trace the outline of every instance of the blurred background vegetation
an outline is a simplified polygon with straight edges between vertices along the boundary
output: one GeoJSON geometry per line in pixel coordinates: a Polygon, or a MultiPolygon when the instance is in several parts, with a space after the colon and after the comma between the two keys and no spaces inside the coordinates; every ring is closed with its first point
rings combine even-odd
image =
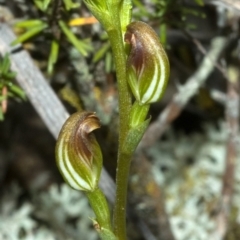
{"type": "MultiPolygon", "coordinates": [[[[168,119],[160,138],[134,160],[130,177],[128,223],[129,239],[134,240],[146,239],[151,240],[214,240],[218,239],[233,240],[240,240],[240,198],[239,139],[238,127],[240,63],[240,6],[237,0],[223,0],[219,1],[197,0],[133,0],[133,20],[140,20],[148,23],[155,29],[168,54],[171,67],[170,81],[165,96],[161,101],[151,107],[152,123],[156,122],[162,111],[170,105],[174,96],[180,96],[180,100],[188,93],[180,91],[191,80],[199,81],[195,74],[202,65],[206,55],[216,47],[213,43],[213,39],[223,38],[226,42],[215,64],[208,64],[211,68],[194,95],[181,109],[179,115],[168,119]],[[230,198],[228,214],[223,225],[227,227],[226,233],[217,238],[213,234],[220,231],[217,218],[222,213],[221,204],[225,196],[230,198]],[[228,160],[229,144],[233,140],[234,173],[234,177],[225,188],[228,160]],[[170,228],[164,230],[162,220],[170,223],[170,228]],[[140,159],[144,159],[144,164],[139,164],[140,159]],[[229,109],[235,110],[231,116],[229,109]],[[231,190],[225,194],[224,188],[231,190]]],[[[54,153],[55,141],[44,124],[27,98],[24,90],[19,87],[16,74],[10,67],[11,63],[8,55],[2,54],[0,45],[0,230],[0,239],[12,240],[17,239],[70,239],[93,240],[97,238],[90,219],[93,215],[84,196],[65,185],[56,168],[54,153]]],[[[69,113],[84,109],[96,112],[101,120],[102,127],[97,136],[103,150],[105,166],[111,176],[115,176],[117,141],[117,91],[115,74],[110,45],[106,33],[80,0],[0,0],[0,24],[6,24],[13,30],[17,37],[11,44],[14,49],[20,42],[23,48],[30,53],[32,60],[42,73],[69,113]]]]}

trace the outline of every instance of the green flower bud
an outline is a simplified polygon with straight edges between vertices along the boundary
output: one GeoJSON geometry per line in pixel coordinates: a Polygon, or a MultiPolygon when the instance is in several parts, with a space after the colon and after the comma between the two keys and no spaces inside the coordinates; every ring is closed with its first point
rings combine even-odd
{"type": "Polygon", "coordinates": [[[162,96],[165,90],[168,81],[170,68],[168,58],[159,40],[157,35],[153,29],[148,25],[146,23],[137,21],[138,22],[133,22],[128,25],[127,28],[124,39],[126,43],[130,44],[131,50],[127,62],[127,70],[128,82],[131,89],[136,100],[140,102],[140,104],[147,104],[155,102],[159,100],[162,96]]]}
{"type": "Polygon", "coordinates": [[[102,155],[100,147],[97,142],[94,135],[93,135],[92,131],[100,127],[100,121],[94,113],[88,112],[77,112],[69,117],[63,126],[59,135],[56,146],[56,155],[57,165],[63,177],[68,184],[73,188],[79,190],[89,191],[93,191],[98,185],[100,175],[102,168],[102,155]]]}

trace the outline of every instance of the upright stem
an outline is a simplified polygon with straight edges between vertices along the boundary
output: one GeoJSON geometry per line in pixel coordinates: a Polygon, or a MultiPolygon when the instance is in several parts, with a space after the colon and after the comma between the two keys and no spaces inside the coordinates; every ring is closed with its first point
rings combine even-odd
{"type": "Polygon", "coordinates": [[[116,183],[116,198],[113,216],[113,229],[115,234],[118,238],[120,240],[126,240],[126,210],[127,194],[128,180],[129,172],[131,161],[131,155],[133,154],[127,155],[120,152],[119,151],[118,160],[117,170],[116,183]]]}
{"type": "Polygon", "coordinates": [[[126,73],[126,59],[122,36],[121,29],[113,29],[108,32],[109,38],[112,48],[114,58],[115,62],[116,72],[118,83],[118,87],[119,109],[119,147],[121,148],[123,144],[126,135],[128,131],[128,120],[131,107],[131,96],[128,87],[126,73]]]}
{"type": "MultiPolygon", "coordinates": [[[[109,39],[111,43],[116,69],[117,78],[118,82],[119,102],[119,142],[118,155],[117,170],[116,183],[117,187],[116,192],[116,199],[113,216],[113,226],[115,234],[119,240],[126,240],[126,203],[127,193],[128,177],[131,159],[131,154],[127,155],[122,153],[122,150],[125,139],[129,129],[129,115],[131,107],[131,98],[128,87],[126,73],[126,59],[124,46],[121,29],[120,19],[114,18],[115,24],[115,29],[108,31],[109,39]]],[[[113,13],[113,16],[119,16],[118,10],[119,9],[115,8],[116,13],[113,13]]]]}

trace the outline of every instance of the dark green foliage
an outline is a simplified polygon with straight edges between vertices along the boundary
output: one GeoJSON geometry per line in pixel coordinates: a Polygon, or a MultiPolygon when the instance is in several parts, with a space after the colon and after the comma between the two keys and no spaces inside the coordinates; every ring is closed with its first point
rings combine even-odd
{"type": "Polygon", "coordinates": [[[42,1],[38,0],[34,0],[35,7],[39,10],[40,19],[30,19],[19,22],[14,27],[21,28],[24,32],[11,44],[13,45],[27,41],[34,37],[36,37],[40,34],[46,35],[46,39],[50,33],[51,39],[51,47],[49,56],[48,61],[48,65],[47,69],[49,74],[53,74],[54,66],[57,61],[59,53],[59,49],[61,49],[61,41],[63,37],[67,39],[83,56],[87,56],[92,49],[92,47],[89,42],[83,39],[78,39],[76,35],[72,32],[68,24],[69,20],[70,20],[72,15],[71,10],[80,6],[80,3],[75,3],[70,0],[55,0],[57,1],[47,0],[42,1]]]}
{"type": "Polygon", "coordinates": [[[16,85],[13,82],[14,79],[16,74],[10,70],[11,63],[10,62],[9,55],[6,55],[2,58],[0,58],[0,120],[1,122],[4,118],[4,113],[6,112],[7,108],[7,102],[8,98],[21,99],[26,99],[25,93],[16,85]]]}

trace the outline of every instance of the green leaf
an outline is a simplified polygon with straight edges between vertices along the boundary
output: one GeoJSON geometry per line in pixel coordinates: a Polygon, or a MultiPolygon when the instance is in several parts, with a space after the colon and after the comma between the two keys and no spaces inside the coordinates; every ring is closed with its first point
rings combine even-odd
{"type": "MultiPolygon", "coordinates": [[[[111,9],[109,9],[108,3],[110,6],[109,0],[83,0],[83,1],[88,8],[92,13],[104,27],[106,31],[108,31],[113,28],[113,25],[111,13],[111,9]]],[[[117,0],[113,0],[115,1],[117,0]]]]}
{"type": "Polygon", "coordinates": [[[108,11],[107,1],[105,0],[84,0],[84,2],[90,9],[90,10],[94,9],[96,11],[101,12],[108,11]]]}
{"type": "Polygon", "coordinates": [[[18,22],[14,25],[15,27],[26,28],[30,28],[42,25],[43,24],[45,23],[41,20],[38,20],[34,19],[32,20],[27,20],[19,22],[18,22]]]}
{"type": "Polygon", "coordinates": [[[203,6],[204,6],[204,1],[202,0],[194,0],[198,5],[203,6]]]}
{"type": "Polygon", "coordinates": [[[150,120],[150,118],[135,127],[130,129],[126,137],[126,139],[124,143],[122,151],[125,153],[129,154],[134,152],[136,148],[143,136],[143,135],[147,128],[149,124],[150,120]]]}
{"type": "Polygon", "coordinates": [[[190,14],[197,17],[199,16],[204,17],[204,14],[203,14],[199,11],[192,8],[187,8],[183,7],[182,9],[182,13],[186,14],[186,15],[190,14]]]}
{"type": "Polygon", "coordinates": [[[93,59],[93,63],[94,63],[98,62],[102,57],[103,59],[103,57],[110,48],[110,44],[109,42],[105,44],[94,54],[93,59]]]}
{"type": "Polygon", "coordinates": [[[165,45],[166,47],[167,39],[167,28],[166,24],[161,24],[160,29],[160,41],[164,47],[165,45]]]}
{"type": "Polygon", "coordinates": [[[2,102],[2,101],[7,99],[7,96],[0,96],[0,102],[2,102]]]}
{"type": "Polygon", "coordinates": [[[59,50],[59,43],[55,40],[53,40],[51,44],[51,49],[48,61],[48,73],[51,74],[52,74],[55,63],[57,62],[59,50]]]}
{"type": "Polygon", "coordinates": [[[3,121],[4,119],[4,115],[2,111],[2,108],[0,106],[0,121],[3,121]]]}
{"type": "Polygon", "coordinates": [[[50,5],[51,0],[34,0],[35,5],[42,11],[44,12],[48,9],[49,3],[50,5]]]}
{"type": "Polygon", "coordinates": [[[70,42],[71,42],[83,56],[87,56],[88,55],[88,51],[92,50],[92,47],[84,42],[78,39],[77,38],[68,27],[66,24],[66,23],[61,20],[59,21],[59,25],[61,29],[64,33],[69,41],[70,42]]]}
{"type": "MultiPolygon", "coordinates": [[[[11,71],[10,67],[11,63],[9,58],[9,54],[6,54],[2,60],[0,62],[0,77],[4,83],[4,85],[6,84],[5,81],[13,79],[16,75],[15,73],[11,71]]],[[[1,83],[0,85],[1,87],[1,83]]]]}
{"type": "Polygon", "coordinates": [[[121,4],[122,4],[120,12],[120,17],[122,32],[126,32],[126,26],[130,23],[131,19],[132,7],[132,1],[130,0],[123,0],[121,4]]]}
{"type": "Polygon", "coordinates": [[[48,25],[46,23],[42,23],[41,25],[31,28],[27,31],[21,35],[15,40],[11,43],[12,46],[17,44],[20,43],[24,42],[30,38],[36,35],[46,28],[47,28],[48,25]]]}
{"type": "Polygon", "coordinates": [[[9,86],[9,90],[12,91],[8,93],[11,94],[11,92],[15,94],[17,96],[24,100],[26,100],[26,96],[24,91],[19,87],[16,85],[12,84],[9,86]]]}
{"type": "Polygon", "coordinates": [[[9,91],[7,93],[7,98],[12,98],[16,97],[15,94],[9,91]]]}
{"type": "Polygon", "coordinates": [[[137,0],[133,0],[134,5],[137,6],[138,9],[145,13],[146,12],[146,8],[141,2],[137,0]]]}
{"type": "Polygon", "coordinates": [[[10,69],[10,63],[9,54],[5,55],[5,56],[1,62],[1,65],[0,72],[2,75],[6,75],[10,69]]]}
{"type": "Polygon", "coordinates": [[[49,5],[52,0],[44,0],[43,3],[43,11],[46,11],[47,10],[49,5]]]}
{"type": "Polygon", "coordinates": [[[15,78],[16,74],[15,72],[9,72],[5,74],[4,75],[5,78],[10,80],[15,78]]]}
{"type": "Polygon", "coordinates": [[[131,109],[129,119],[129,124],[130,128],[134,128],[138,126],[145,121],[147,115],[149,110],[150,105],[149,104],[145,104],[141,105],[138,101],[135,101],[131,109]]]}
{"type": "Polygon", "coordinates": [[[109,52],[106,53],[105,62],[105,71],[108,73],[110,73],[112,69],[113,60],[112,59],[112,54],[109,52]]]}
{"type": "Polygon", "coordinates": [[[68,11],[75,8],[80,7],[80,3],[75,3],[70,0],[63,0],[66,10],[68,11]]]}

